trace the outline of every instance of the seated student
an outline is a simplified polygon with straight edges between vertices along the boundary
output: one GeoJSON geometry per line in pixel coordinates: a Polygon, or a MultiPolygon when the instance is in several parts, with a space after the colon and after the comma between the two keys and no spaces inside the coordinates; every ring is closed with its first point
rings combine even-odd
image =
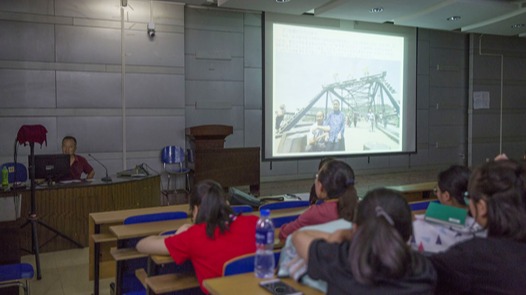
{"type": "MultiPolygon", "coordinates": [[[[466,218],[464,228],[453,228],[453,227],[425,221],[423,215],[416,215],[413,224],[414,235],[411,244],[414,249],[422,252],[431,253],[435,253],[447,250],[452,245],[465,240],[473,238],[475,236],[486,237],[486,231],[476,223],[472,217],[468,216],[466,218]]],[[[468,167],[457,165],[452,165],[447,169],[439,173],[437,185],[435,189],[435,193],[441,204],[461,208],[467,210],[468,206],[465,202],[464,197],[467,190],[468,182],[471,171],[468,167]]]]}
{"type": "Polygon", "coordinates": [[[84,157],[75,154],[77,147],[77,141],[75,137],[71,136],[65,136],[62,140],[62,153],[70,155],[70,163],[71,179],[81,179],[82,173],[86,174],[86,179],[92,179],[96,173],[92,167],[84,157]]]}
{"type": "MultiPolygon", "coordinates": [[[[304,260],[299,257],[291,239],[293,235],[289,235],[286,240],[285,244],[281,250],[281,252],[278,267],[278,277],[287,277],[289,276],[302,283],[326,293],[327,291],[327,283],[322,280],[314,280],[307,275],[306,274],[307,268],[304,260]]],[[[348,229],[352,227],[352,223],[342,218],[333,221],[321,224],[302,227],[297,231],[309,230],[313,230],[331,233],[341,229],[348,229]]]]}
{"type": "Polygon", "coordinates": [[[468,186],[469,210],[479,225],[487,230],[487,238],[476,237],[453,246],[446,251],[432,255],[430,259],[438,273],[437,294],[524,294],[526,287],[526,276],[524,270],[524,263],[526,259],[526,167],[522,163],[505,159],[486,163],[474,170],[470,178],[468,186]]]}
{"type": "Polygon", "coordinates": [[[421,254],[410,249],[407,243],[412,235],[412,215],[408,204],[404,197],[397,191],[381,188],[368,192],[363,200],[359,203],[352,229],[342,230],[329,234],[324,232],[301,230],[293,234],[292,241],[297,250],[299,256],[306,261],[308,268],[307,274],[314,279],[321,279],[328,283],[328,294],[433,294],[436,281],[436,274],[430,262],[421,254]]]}
{"type": "MultiPolygon", "coordinates": [[[[309,196],[309,203],[312,205],[316,204],[318,200],[316,193],[316,187],[314,183],[313,183],[311,187],[310,193],[309,196]]],[[[320,161],[318,167],[318,171],[320,170],[323,165],[324,164],[329,161],[332,160],[334,160],[334,158],[330,157],[323,157],[320,161]]]]}
{"type": "Polygon", "coordinates": [[[339,218],[343,218],[350,221],[353,217],[354,210],[358,201],[357,193],[354,186],[355,180],[354,172],[348,164],[342,161],[336,160],[331,160],[323,164],[319,170],[314,183],[317,197],[325,202],[311,206],[294,221],[283,225],[280,229],[279,237],[282,242],[292,233],[303,226],[319,224],[335,220],[339,218]]]}
{"type": "Polygon", "coordinates": [[[242,255],[255,252],[255,230],[258,216],[251,216],[235,215],[227,202],[227,197],[220,184],[211,180],[203,180],[196,185],[190,197],[189,203],[194,225],[188,224],[180,227],[173,236],[150,236],[139,241],[136,247],[138,251],[151,254],[170,255],[176,263],[180,264],[188,260],[192,261],[202,292],[209,293],[202,285],[203,280],[221,276],[224,263],[232,258],[242,255]]]}

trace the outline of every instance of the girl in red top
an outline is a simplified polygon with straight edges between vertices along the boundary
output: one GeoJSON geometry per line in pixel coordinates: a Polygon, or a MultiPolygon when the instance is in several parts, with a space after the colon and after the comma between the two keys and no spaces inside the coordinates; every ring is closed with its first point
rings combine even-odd
{"type": "Polygon", "coordinates": [[[333,159],[329,159],[328,161],[324,161],[317,174],[314,183],[314,188],[318,200],[323,200],[324,203],[313,205],[299,216],[296,220],[281,226],[279,234],[280,241],[284,241],[291,234],[300,228],[305,226],[321,224],[342,218],[351,222],[358,200],[357,192],[354,185],[355,181],[355,177],[353,169],[346,163],[342,161],[333,159]]]}
{"type": "Polygon", "coordinates": [[[189,200],[190,210],[194,224],[186,224],[180,227],[173,236],[152,236],[142,239],[136,246],[138,251],[145,253],[163,255],[170,255],[177,264],[181,264],[187,260],[191,260],[203,293],[209,294],[202,284],[203,280],[221,276],[224,263],[229,260],[238,256],[255,252],[255,230],[258,216],[236,216],[228,204],[227,199],[222,188],[217,182],[210,180],[204,180],[196,185],[189,200]]]}

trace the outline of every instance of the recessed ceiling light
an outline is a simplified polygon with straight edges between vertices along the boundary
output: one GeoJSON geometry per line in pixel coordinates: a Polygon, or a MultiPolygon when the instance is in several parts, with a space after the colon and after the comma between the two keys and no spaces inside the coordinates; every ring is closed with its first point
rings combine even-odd
{"type": "Polygon", "coordinates": [[[515,24],[511,26],[511,28],[516,29],[520,28],[524,28],[526,25],[526,24],[522,23],[518,23],[520,24],[515,24]]]}
{"type": "Polygon", "coordinates": [[[461,16],[450,16],[452,17],[448,17],[447,20],[450,21],[457,21],[461,19],[461,16]]]}
{"type": "Polygon", "coordinates": [[[383,7],[374,7],[376,8],[372,8],[368,11],[371,13],[378,13],[383,12],[384,8],[383,10],[383,7]]]}
{"type": "Polygon", "coordinates": [[[276,0],[277,3],[286,3],[290,1],[291,0],[276,0]]]}

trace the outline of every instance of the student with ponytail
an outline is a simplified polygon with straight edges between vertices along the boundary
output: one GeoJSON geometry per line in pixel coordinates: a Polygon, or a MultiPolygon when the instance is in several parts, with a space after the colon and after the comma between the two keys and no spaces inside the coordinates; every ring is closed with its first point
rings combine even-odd
{"type": "Polygon", "coordinates": [[[221,185],[211,180],[203,180],[198,183],[193,190],[189,200],[190,212],[194,224],[186,224],[180,227],[173,236],[150,236],[139,241],[136,247],[138,251],[149,254],[170,255],[178,265],[190,259],[194,267],[202,291],[208,295],[208,291],[201,285],[204,279],[218,277],[222,275],[223,266],[226,261],[238,256],[255,252],[255,230],[258,217],[249,215],[235,215],[227,202],[227,197],[221,185]]]}
{"type": "Polygon", "coordinates": [[[321,279],[328,283],[328,294],[433,294],[436,280],[436,274],[430,262],[422,255],[410,249],[408,242],[412,234],[412,217],[410,209],[404,197],[396,191],[382,188],[370,191],[358,205],[356,216],[351,230],[342,230],[329,234],[324,232],[303,230],[293,234],[292,241],[300,257],[306,260],[308,267],[308,275],[314,279],[321,279]]]}
{"type": "Polygon", "coordinates": [[[291,234],[300,228],[306,226],[324,223],[342,218],[351,222],[358,199],[357,193],[355,187],[355,177],[353,169],[347,163],[337,160],[325,161],[316,175],[314,183],[315,191],[318,199],[323,201],[321,204],[313,205],[299,216],[295,221],[283,225],[280,229],[279,238],[283,241],[291,234]]]}

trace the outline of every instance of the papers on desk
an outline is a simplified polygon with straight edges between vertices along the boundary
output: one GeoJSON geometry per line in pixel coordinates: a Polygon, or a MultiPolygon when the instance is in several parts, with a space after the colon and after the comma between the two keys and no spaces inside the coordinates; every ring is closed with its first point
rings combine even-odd
{"type": "Polygon", "coordinates": [[[83,182],[82,181],[77,179],[72,179],[74,180],[63,180],[58,183],[64,184],[79,183],[83,182]]]}

